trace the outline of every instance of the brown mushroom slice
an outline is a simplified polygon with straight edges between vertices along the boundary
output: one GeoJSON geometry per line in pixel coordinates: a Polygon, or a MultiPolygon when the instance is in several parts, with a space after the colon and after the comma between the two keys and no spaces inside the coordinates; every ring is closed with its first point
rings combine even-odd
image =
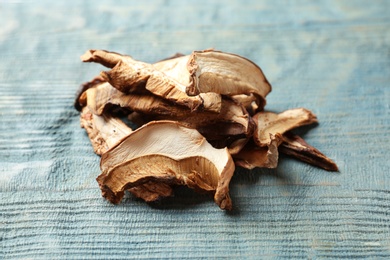
{"type": "Polygon", "coordinates": [[[270,144],[266,147],[260,147],[252,142],[250,142],[242,149],[236,154],[232,155],[236,165],[250,170],[256,167],[263,168],[276,168],[278,163],[279,154],[278,147],[282,141],[281,135],[277,135],[275,136],[271,134],[270,144]]]}
{"type": "Polygon", "coordinates": [[[195,51],[190,55],[188,55],[155,63],[154,67],[168,75],[170,77],[175,79],[183,85],[187,87],[186,92],[190,95],[195,95],[202,93],[213,92],[229,96],[243,94],[249,95],[253,93],[264,99],[271,90],[271,86],[260,68],[256,64],[249,60],[238,55],[209,49],[201,51],[195,51]]]}
{"type": "Polygon", "coordinates": [[[305,125],[316,123],[317,119],[315,115],[310,111],[306,109],[302,108],[297,108],[295,109],[290,109],[278,114],[272,112],[268,112],[264,111],[257,113],[253,118],[257,125],[257,128],[254,133],[254,140],[257,145],[261,147],[264,147],[269,145],[271,141],[271,135],[282,134],[292,129],[305,125]]]}
{"type": "Polygon", "coordinates": [[[238,55],[234,54],[211,50],[195,51],[190,55],[183,56],[158,62],[152,65],[147,63],[134,60],[129,56],[98,50],[90,50],[81,57],[84,62],[98,62],[112,69],[111,71],[102,73],[102,76],[116,88],[126,93],[142,86],[157,95],[175,102],[179,104],[188,106],[194,111],[200,106],[207,110],[218,112],[218,107],[215,106],[215,101],[219,98],[213,94],[229,95],[229,96],[245,94],[255,96],[257,105],[262,109],[265,104],[265,98],[271,90],[271,86],[262,71],[256,64],[249,60],[238,55]],[[203,92],[200,103],[198,97],[203,92]],[[193,96],[188,98],[187,94],[193,96]]]}
{"type": "Polygon", "coordinates": [[[210,50],[203,51],[196,51],[192,53],[188,64],[192,79],[194,83],[187,88],[187,93],[194,94],[211,91],[225,95],[250,94],[254,93],[262,98],[262,103],[265,103],[265,98],[271,90],[271,86],[260,68],[256,64],[249,60],[238,55],[210,50]]]}
{"type": "MultiPolygon", "coordinates": [[[[195,111],[191,112],[187,107],[177,105],[173,107],[172,103],[157,96],[150,94],[139,94],[133,93],[125,94],[113,87],[107,82],[97,84],[94,88],[90,88],[80,97],[80,103],[88,103],[89,108],[96,114],[101,115],[108,105],[117,105],[123,108],[127,108],[138,113],[143,113],[148,119],[163,120],[171,120],[178,121],[191,128],[195,128],[209,140],[222,140],[229,138],[232,144],[238,138],[248,137],[252,135],[254,128],[254,123],[245,109],[239,104],[228,98],[223,98],[221,102],[221,113],[214,113],[207,111],[195,111]]],[[[234,144],[237,150],[238,144],[234,144]]]]}
{"type": "Polygon", "coordinates": [[[85,62],[97,62],[112,69],[106,72],[102,72],[101,76],[113,86],[124,93],[134,92],[138,92],[145,89],[156,95],[169,100],[180,105],[186,106],[193,110],[202,109],[219,113],[221,96],[219,94],[211,92],[207,93],[203,93],[193,96],[188,96],[185,91],[186,87],[174,79],[168,76],[155,68],[150,64],[134,60],[129,56],[109,52],[100,50],[90,50],[80,57],[85,62]]]}
{"type": "Polygon", "coordinates": [[[242,149],[238,154],[234,155],[236,165],[249,169],[257,167],[276,168],[277,166],[279,156],[278,149],[283,140],[282,134],[289,130],[300,126],[317,122],[315,115],[306,109],[299,108],[285,111],[279,114],[263,111],[256,114],[253,118],[256,123],[256,129],[254,132],[254,136],[253,140],[257,147],[251,143],[242,149]]]}
{"type": "Polygon", "coordinates": [[[280,145],[279,150],[280,152],[310,164],[324,169],[330,171],[338,171],[337,165],[329,158],[322,153],[317,149],[310,145],[297,135],[290,133],[292,132],[288,132],[283,135],[283,143],[280,145]]]}
{"type": "Polygon", "coordinates": [[[190,95],[196,95],[200,93],[214,92],[219,94],[231,96],[240,95],[245,96],[250,99],[254,98],[256,105],[256,109],[262,110],[266,102],[265,98],[271,90],[271,86],[260,68],[251,61],[238,55],[234,54],[211,50],[206,50],[202,51],[195,51],[190,55],[183,56],[173,59],[161,61],[153,64],[156,69],[163,72],[170,77],[181,83],[183,86],[187,86],[186,93],[190,95]]]}
{"type": "Polygon", "coordinates": [[[92,113],[88,107],[83,107],[80,116],[80,121],[81,125],[86,131],[92,144],[94,150],[96,154],[101,155],[118,143],[122,139],[131,133],[132,129],[130,128],[119,119],[106,115],[97,115],[92,113]]]}
{"type": "Polygon", "coordinates": [[[185,185],[196,190],[214,193],[214,201],[223,209],[231,209],[232,204],[229,194],[229,184],[235,168],[233,161],[227,149],[217,149],[211,146],[197,130],[188,128],[174,121],[153,121],[136,130],[116,146],[102,155],[101,162],[102,172],[97,179],[102,191],[103,196],[113,203],[120,202],[124,194],[124,190],[151,181],[164,183],[169,185],[176,184],[185,185]]]}
{"type": "MultiPolygon", "coordinates": [[[[130,128],[119,119],[106,115],[97,115],[89,108],[92,106],[85,106],[87,103],[87,98],[82,96],[79,98],[83,101],[79,104],[84,104],[81,113],[80,121],[83,128],[85,128],[96,154],[101,155],[114,146],[125,137],[132,132],[132,129],[130,128]]],[[[135,196],[141,198],[148,202],[160,199],[160,198],[172,196],[173,192],[172,188],[168,185],[150,182],[128,190],[135,196]]],[[[87,104],[90,105],[92,99],[90,97],[87,104]]],[[[89,86],[89,91],[95,86],[89,86]]],[[[97,83],[101,85],[101,82],[97,83]]],[[[87,90],[84,94],[88,92],[87,90]]]]}

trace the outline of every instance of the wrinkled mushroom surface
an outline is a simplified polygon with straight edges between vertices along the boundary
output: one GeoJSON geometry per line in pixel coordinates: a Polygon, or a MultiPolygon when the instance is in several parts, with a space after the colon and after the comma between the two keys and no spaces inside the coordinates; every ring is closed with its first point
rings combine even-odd
{"type": "Polygon", "coordinates": [[[122,198],[126,189],[151,181],[156,181],[171,185],[185,185],[196,190],[214,193],[214,200],[223,209],[231,209],[231,202],[229,194],[229,183],[235,169],[233,161],[227,149],[217,149],[211,146],[198,131],[186,127],[174,121],[153,121],[136,130],[116,146],[102,155],[101,162],[102,173],[97,179],[102,191],[103,196],[114,203],[118,203],[122,198]]]}
{"type": "Polygon", "coordinates": [[[137,92],[144,92],[144,88],[156,95],[181,105],[189,107],[192,110],[203,109],[215,112],[221,111],[219,105],[221,97],[220,94],[212,92],[204,93],[194,96],[189,96],[185,91],[187,88],[175,79],[168,76],[163,72],[156,69],[150,64],[134,60],[130,56],[122,55],[115,53],[99,50],[90,50],[80,57],[85,62],[97,62],[112,69],[106,72],[102,72],[101,76],[113,86],[124,93],[137,92]]]}
{"type": "Polygon", "coordinates": [[[256,123],[256,129],[254,132],[254,143],[250,142],[236,154],[233,155],[236,165],[249,169],[252,169],[256,167],[267,168],[276,168],[279,157],[278,147],[284,140],[282,135],[287,131],[301,126],[317,122],[316,116],[313,113],[306,109],[299,108],[297,109],[291,109],[278,114],[264,111],[257,113],[253,118],[256,123]]]}
{"type": "Polygon", "coordinates": [[[214,92],[219,94],[233,96],[237,95],[246,96],[246,99],[254,99],[257,107],[263,108],[265,104],[265,99],[272,88],[262,71],[258,66],[251,61],[238,55],[229,53],[212,50],[206,50],[202,51],[195,51],[190,55],[182,56],[172,59],[166,60],[153,64],[154,67],[163,72],[170,77],[176,80],[186,87],[186,93],[190,95],[195,95],[202,93],[214,92]]]}
{"type": "Polygon", "coordinates": [[[143,87],[155,94],[164,98],[189,107],[193,110],[197,110],[199,106],[206,110],[217,112],[220,110],[216,104],[219,94],[232,96],[237,95],[242,95],[255,96],[257,99],[256,103],[262,107],[265,105],[265,98],[271,90],[271,86],[260,68],[255,64],[249,60],[238,55],[234,54],[211,50],[195,51],[190,55],[182,56],[151,64],[137,61],[129,56],[109,52],[100,50],[90,50],[83,55],[81,59],[86,62],[98,62],[112,69],[107,72],[102,72],[101,76],[116,88],[125,93],[133,92],[143,87]]]}
{"type": "Polygon", "coordinates": [[[80,98],[80,104],[87,104],[90,110],[97,115],[101,115],[109,106],[116,105],[142,114],[149,120],[172,120],[177,121],[191,128],[197,129],[209,141],[218,140],[221,146],[226,146],[232,144],[232,146],[237,147],[234,143],[237,139],[251,136],[254,129],[254,123],[244,107],[235,101],[225,97],[221,101],[221,109],[220,113],[215,113],[207,111],[192,111],[188,108],[183,106],[172,106],[172,103],[157,96],[150,94],[139,94],[133,93],[125,94],[113,87],[107,82],[99,83],[85,91],[80,98]]]}

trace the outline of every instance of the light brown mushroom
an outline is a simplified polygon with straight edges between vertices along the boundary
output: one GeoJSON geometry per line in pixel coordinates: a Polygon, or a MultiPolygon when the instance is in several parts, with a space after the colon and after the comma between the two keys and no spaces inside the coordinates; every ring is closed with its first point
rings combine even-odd
{"type": "Polygon", "coordinates": [[[145,89],[156,95],[180,105],[186,106],[193,110],[202,109],[219,113],[221,96],[217,93],[212,92],[198,94],[200,95],[190,96],[185,92],[186,87],[176,80],[168,76],[163,72],[159,71],[150,64],[134,60],[129,56],[119,54],[100,50],[90,50],[81,56],[82,61],[87,62],[97,62],[112,69],[106,72],[102,72],[101,76],[113,86],[122,92],[126,93],[135,92],[144,92],[145,89]]]}
{"type": "Polygon", "coordinates": [[[196,129],[211,142],[218,142],[220,147],[229,146],[229,150],[234,148],[239,151],[239,145],[236,141],[239,139],[249,138],[252,134],[254,129],[254,123],[245,109],[238,103],[226,97],[221,100],[221,109],[220,113],[215,113],[207,111],[192,111],[188,108],[183,106],[173,106],[171,102],[149,93],[138,94],[134,93],[125,94],[113,87],[107,82],[99,83],[85,91],[81,96],[78,103],[83,104],[88,103],[88,106],[93,113],[100,115],[111,105],[116,105],[143,114],[146,119],[151,120],[172,120],[177,121],[191,128],[196,129]]]}
{"type": "MultiPolygon", "coordinates": [[[[101,155],[119,143],[124,138],[132,132],[132,129],[130,128],[120,119],[103,113],[102,110],[100,114],[96,114],[95,103],[91,97],[87,98],[87,93],[92,94],[91,89],[93,89],[98,85],[102,84],[101,79],[94,79],[94,80],[83,85],[84,92],[78,97],[76,102],[81,110],[80,118],[81,126],[85,128],[94,150],[96,154],[101,155]]],[[[152,202],[161,198],[168,197],[173,195],[173,191],[171,187],[163,183],[156,183],[150,180],[150,182],[128,189],[133,195],[148,202],[152,202]]]]}
{"type": "Polygon", "coordinates": [[[254,133],[254,140],[258,146],[263,147],[268,146],[271,141],[271,135],[283,134],[284,133],[295,128],[305,125],[307,125],[318,122],[316,116],[310,111],[306,109],[302,108],[298,108],[294,109],[290,109],[278,114],[272,112],[268,112],[264,111],[258,113],[253,117],[255,124],[256,122],[257,127],[254,133]]]}
{"type": "Polygon", "coordinates": [[[218,94],[233,96],[236,95],[245,95],[256,97],[256,102],[258,107],[263,108],[265,104],[265,98],[271,90],[271,86],[260,68],[251,61],[238,55],[234,54],[211,50],[195,51],[190,55],[176,57],[158,62],[152,65],[144,62],[136,61],[130,56],[99,50],[90,50],[84,54],[81,58],[84,62],[97,62],[112,69],[107,72],[102,72],[102,76],[116,88],[123,92],[127,93],[136,91],[143,87],[154,94],[174,102],[180,105],[185,105],[196,111],[199,107],[210,111],[219,112],[218,101],[218,94]]]}
{"type": "Polygon", "coordinates": [[[235,168],[234,163],[227,149],[217,149],[211,146],[198,131],[186,127],[174,121],[153,121],[136,130],[120,143],[102,155],[101,162],[102,172],[97,179],[102,191],[102,195],[114,204],[120,202],[124,194],[124,190],[152,181],[173,185],[185,185],[198,191],[214,193],[214,201],[223,209],[231,209],[232,205],[229,193],[229,184],[235,168]]]}
{"type": "MultiPolygon", "coordinates": [[[[119,119],[108,115],[96,115],[90,111],[89,107],[85,106],[82,109],[80,118],[81,126],[85,128],[94,150],[96,154],[101,155],[119,143],[124,138],[132,132],[132,129],[130,128],[119,119]]],[[[150,181],[144,184],[128,189],[133,195],[146,201],[151,202],[165,197],[169,197],[173,195],[173,189],[167,184],[150,181]]]]}
{"type": "Polygon", "coordinates": [[[129,56],[101,50],[89,50],[80,58],[85,62],[97,62],[111,69],[85,84],[77,98],[75,106],[81,113],[81,124],[86,130],[96,153],[101,155],[101,173],[97,179],[104,197],[114,203],[119,203],[127,190],[137,197],[149,202],[173,195],[173,186],[184,185],[197,191],[214,194],[214,201],[223,209],[231,209],[232,205],[229,193],[229,184],[235,169],[235,165],[250,169],[257,167],[273,168],[277,166],[280,152],[333,172],[337,170],[336,164],[301,138],[288,131],[292,129],[317,122],[316,116],[307,109],[301,108],[288,110],[279,114],[263,111],[267,94],[271,91],[271,87],[262,71],[256,64],[238,55],[211,50],[195,51],[188,55],[177,55],[153,64],[138,61],[129,56]],[[133,122],[137,122],[141,127],[134,131],[116,116],[118,111],[133,122]]]}
{"type": "Polygon", "coordinates": [[[190,95],[197,95],[201,93],[215,92],[224,95],[232,96],[237,95],[246,95],[256,97],[256,101],[262,109],[265,104],[265,98],[271,90],[271,86],[260,68],[256,64],[249,60],[238,55],[209,49],[210,50],[195,51],[190,55],[183,56],[173,59],[162,61],[152,65],[157,69],[163,72],[171,78],[176,80],[186,87],[186,93],[190,95]]]}

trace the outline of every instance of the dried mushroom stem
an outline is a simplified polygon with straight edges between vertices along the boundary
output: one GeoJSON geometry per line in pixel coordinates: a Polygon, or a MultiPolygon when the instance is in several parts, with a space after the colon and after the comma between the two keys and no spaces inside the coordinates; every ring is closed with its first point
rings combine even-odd
{"type": "Polygon", "coordinates": [[[136,130],[120,143],[102,155],[101,164],[102,173],[97,179],[102,191],[102,195],[114,204],[120,202],[124,194],[124,190],[141,185],[150,181],[172,185],[176,184],[185,185],[198,191],[210,192],[214,194],[214,201],[223,209],[231,209],[232,205],[229,193],[229,184],[235,168],[233,161],[227,149],[217,149],[211,146],[198,131],[186,127],[174,121],[153,121],[136,130]]]}
{"type": "Polygon", "coordinates": [[[297,135],[288,132],[283,135],[283,142],[280,147],[280,152],[288,155],[310,164],[324,169],[330,171],[338,171],[337,165],[329,158],[323,154],[317,149],[310,145],[297,135]]]}

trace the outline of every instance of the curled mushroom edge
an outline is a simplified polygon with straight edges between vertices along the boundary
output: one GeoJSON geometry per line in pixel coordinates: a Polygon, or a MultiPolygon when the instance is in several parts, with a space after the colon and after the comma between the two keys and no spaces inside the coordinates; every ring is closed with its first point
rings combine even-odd
{"type": "Polygon", "coordinates": [[[218,149],[213,147],[197,130],[189,128],[175,121],[165,121],[150,122],[131,133],[119,143],[101,156],[101,166],[102,172],[97,179],[102,191],[103,196],[113,203],[120,202],[126,189],[132,188],[150,181],[162,183],[169,185],[185,185],[197,191],[213,193],[215,202],[223,209],[231,209],[232,205],[229,193],[229,184],[235,169],[233,160],[227,148],[218,149]]]}

